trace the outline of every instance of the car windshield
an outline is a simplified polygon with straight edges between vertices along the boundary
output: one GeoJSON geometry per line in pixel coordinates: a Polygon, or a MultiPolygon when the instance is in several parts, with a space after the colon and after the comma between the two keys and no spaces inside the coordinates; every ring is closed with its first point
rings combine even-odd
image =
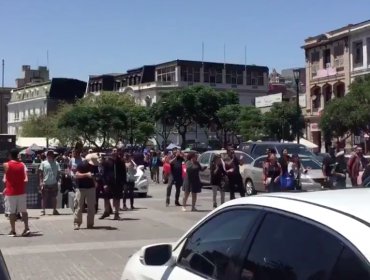
{"type": "Polygon", "coordinates": [[[314,160],[310,159],[301,159],[301,161],[303,168],[308,169],[315,170],[319,170],[317,169],[321,170],[321,167],[319,163],[314,160]]]}
{"type": "Polygon", "coordinates": [[[302,146],[295,145],[293,146],[289,146],[289,145],[283,148],[288,150],[288,154],[296,154],[305,156],[309,156],[310,157],[314,155],[311,151],[309,151],[306,147],[302,145],[302,146]]]}

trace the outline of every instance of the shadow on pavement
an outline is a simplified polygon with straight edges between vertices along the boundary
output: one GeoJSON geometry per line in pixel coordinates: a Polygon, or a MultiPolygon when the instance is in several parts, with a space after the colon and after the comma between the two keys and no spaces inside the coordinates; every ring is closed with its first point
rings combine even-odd
{"type": "Polygon", "coordinates": [[[120,221],[137,221],[141,219],[135,218],[121,218],[120,221]]]}
{"type": "MultiPolygon", "coordinates": [[[[28,238],[35,237],[44,236],[44,234],[40,232],[36,231],[37,232],[32,232],[27,236],[26,236],[23,238],[28,238]]],[[[19,237],[23,237],[24,236],[17,236],[19,237]]]]}
{"type": "Polygon", "coordinates": [[[95,226],[92,228],[81,228],[81,230],[115,230],[119,229],[117,227],[107,226],[95,226]]]}

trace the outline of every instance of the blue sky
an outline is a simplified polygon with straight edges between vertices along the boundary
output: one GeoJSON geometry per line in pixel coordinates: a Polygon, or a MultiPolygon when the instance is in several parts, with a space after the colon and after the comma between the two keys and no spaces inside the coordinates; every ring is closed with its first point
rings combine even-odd
{"type": "Polygon", "coordinates": [[[130,0],[0,0],[0,59],[4,58],[6,62],[5,77],[5,85],[14,87],[14,81],[21,73],[21,64],[29,64],[33,67],[46,64],[47,50],[49,54],[49,65],[52,77],[69,77],[87,80],[89,74],[98,74],[123,71],[145,64],[153,64],[175,59],[201,60],[202,41],[205,46],[205,60],[222,62],[224,55],[224,44],[226,44],[226,62],[244,64],[244,46],[247,45],[247,64],[267,65],[270,69],[281,69],[304,65],[304,55],[301,49],[305,38],[349,24],[370,19],[370,0],[269,0],[254,1],[250,0],[130,0]]]}

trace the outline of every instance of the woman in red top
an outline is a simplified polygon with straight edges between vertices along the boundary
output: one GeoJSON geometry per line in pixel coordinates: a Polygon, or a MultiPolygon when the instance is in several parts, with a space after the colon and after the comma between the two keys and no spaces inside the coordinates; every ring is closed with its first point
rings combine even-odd
{"type": "Polygon", "coordinates": [[[5,179],[5,188],[4,192],[5,198],[5,203],[6,213],[9,214],[9,218],[11,227],[11,231],[8,236],[16,236],[15,227],[16,215],[18,212],[22,213],[22,217],[25,227],[22,236],[28,236],[30,232],[28,224],[27,201],[26,192],[25,188],[28,181],[28,178],[25,165],[18,160],[18,150],[14,149],[10,152],[10,160],[3,165],[4,169],[5,179]]]}

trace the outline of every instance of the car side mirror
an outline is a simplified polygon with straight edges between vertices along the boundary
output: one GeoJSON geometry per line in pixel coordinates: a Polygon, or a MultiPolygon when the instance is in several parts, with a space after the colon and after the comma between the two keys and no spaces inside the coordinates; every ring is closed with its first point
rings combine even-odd
{"type": "Polygon", "coordinates": [[[172,257],[172,245],[170,244],[156,244],[158,245],[153,245],[141,248],[141,255],[140,259],[144,265],[153,266],[160,266],[166,264],[172,257]]]}

